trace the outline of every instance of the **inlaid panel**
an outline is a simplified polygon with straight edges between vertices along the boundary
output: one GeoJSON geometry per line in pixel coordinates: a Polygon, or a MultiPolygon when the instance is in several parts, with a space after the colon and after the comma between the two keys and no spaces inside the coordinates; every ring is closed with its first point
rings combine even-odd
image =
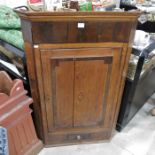
{"type": "Polygon", "coordinates": [[[67,128],[84,127],[88,127],[98,125],[103,125],[104,120],[104,116],[106,107],[107,89],[109,85],[109,79],[111,71],[111,64],[112,60],[109,56],[109,58],[97,58],[71,59],[73,58],[67,59],[50,59],[51,67],[51,80],[52,84],[51,87],[53,93],[51,95],[51,105],[53,109],[53,129],[60,128],[67,128]]]}

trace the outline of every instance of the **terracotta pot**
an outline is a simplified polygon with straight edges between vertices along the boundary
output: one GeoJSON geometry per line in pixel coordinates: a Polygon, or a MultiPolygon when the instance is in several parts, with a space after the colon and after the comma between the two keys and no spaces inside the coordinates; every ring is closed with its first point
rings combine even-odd
{"type": "Polygon", "coordinates": [[[10,155],[34,155],[38,153],[42,148],[43,146],[41,141],[37,138],[34,126],[31,115],[32,110],[28,106],[33,102],[31,98],[25,95],[28,93],[24,89],[22,81],[17,79],[12,81],[8,75],[3,71],[1,71],[0,74],[0,126],[2,126],[7,129],[8,140],[9,152],[10,155]]]}

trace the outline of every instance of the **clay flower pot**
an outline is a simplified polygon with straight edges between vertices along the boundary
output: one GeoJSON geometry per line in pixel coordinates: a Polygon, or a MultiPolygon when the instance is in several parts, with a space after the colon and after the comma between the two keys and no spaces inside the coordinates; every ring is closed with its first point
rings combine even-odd
{"type": "Polygon", "coordinates": [[[28,107],[33,101],[30,97],[26,96],[27,92],[28,91],[24,90],[23,84],[21,80],[17,79],[15,80],[11,80],[9,76],[3,71],[1,71],[0,74],[0,126],[3,126],[7,131],[8,138],[9,154],[12,155],[34,155],[38,153],[42,148],[42,142],[37,138],[34,126],[31,115],[32,110],[28,107]]]}

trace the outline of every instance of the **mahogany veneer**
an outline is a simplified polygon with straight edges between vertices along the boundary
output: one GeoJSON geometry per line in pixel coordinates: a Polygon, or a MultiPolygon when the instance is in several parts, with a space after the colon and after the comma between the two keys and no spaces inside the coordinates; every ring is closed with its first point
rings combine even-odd
{"type": "Polygon", "coordinates": [[[131,46],[136,26],[139,13],[96,12],[76,12],[72,13],[60,12],[40,12],[36,13],[30,12],[18,12],[21,18],[23,35],[25,43],[25,47],[27,58],[27,63],[31,89],[34,102],[35,121],[39,137],[43,140],[46,145],[51,145],[77,143],[88,141],[105,140],[110,138],[112,131],[115,127],[121,98],[129,59],[131,50],[131,46]]]}

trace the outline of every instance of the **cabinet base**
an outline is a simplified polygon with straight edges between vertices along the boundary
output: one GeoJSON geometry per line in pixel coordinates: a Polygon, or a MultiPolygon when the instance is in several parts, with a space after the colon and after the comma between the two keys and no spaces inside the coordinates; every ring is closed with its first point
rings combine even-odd
{"type": "Polygon", "coordinates": [[[29,151],[28,151],[23,155],[36,155],[43,149],[43,145],[41,141],[40,140],[30,148],[29,151]]]}

